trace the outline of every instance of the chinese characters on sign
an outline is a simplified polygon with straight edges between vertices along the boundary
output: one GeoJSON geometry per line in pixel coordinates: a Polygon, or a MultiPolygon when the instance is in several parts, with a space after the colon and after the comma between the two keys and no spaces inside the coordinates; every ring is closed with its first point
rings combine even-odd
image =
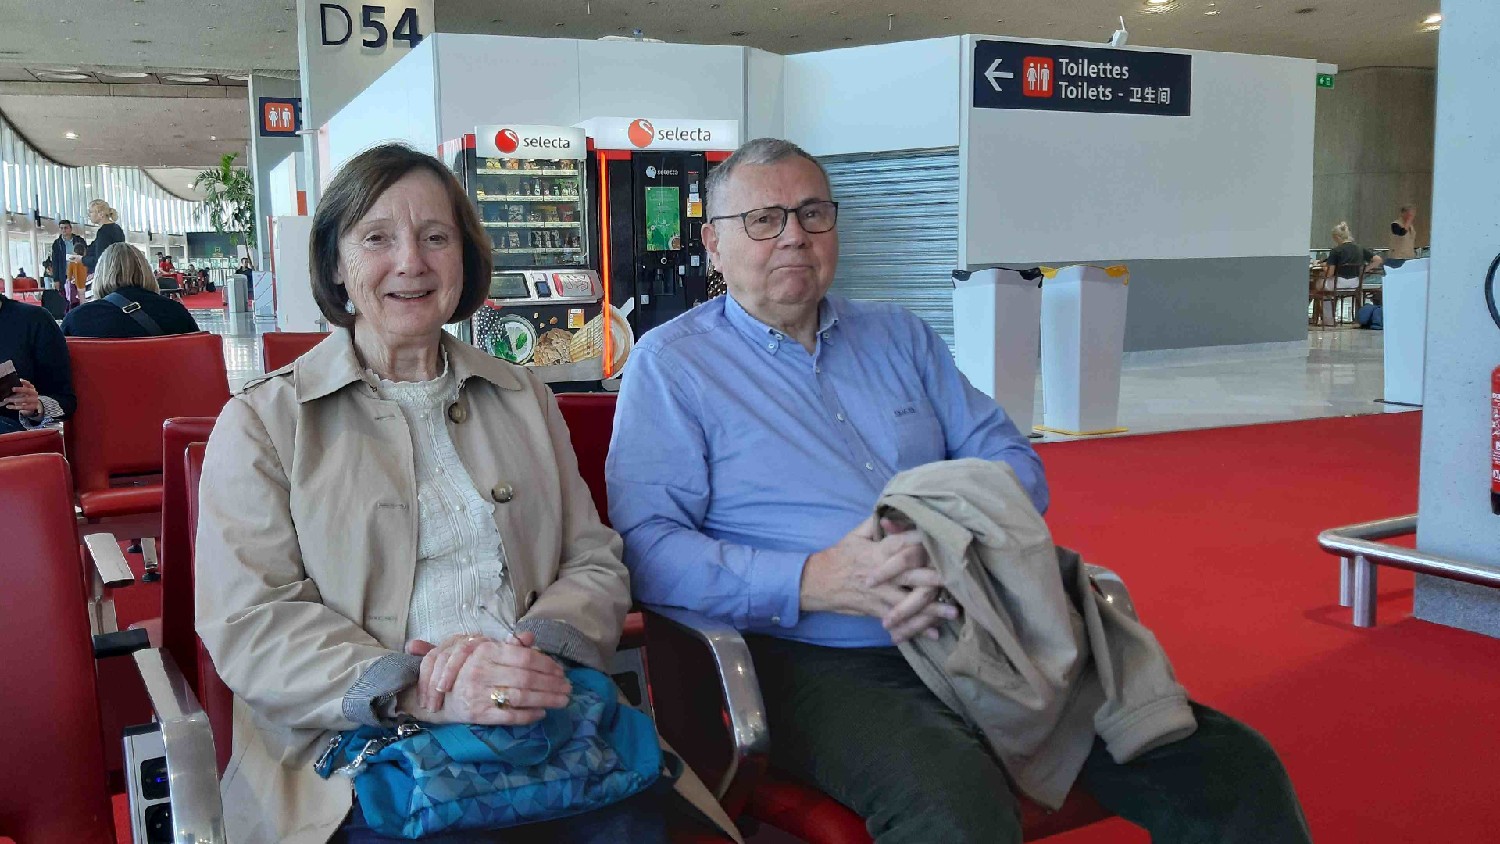
{"type": "Polygon", "coordinates": [[[1177,116],[1189,116],[1191,105],[1192,57],[1188,54],[1039,44],[1000,40],[975,41],[972,100],[975,108],[1016,109],[1177,116]]]}

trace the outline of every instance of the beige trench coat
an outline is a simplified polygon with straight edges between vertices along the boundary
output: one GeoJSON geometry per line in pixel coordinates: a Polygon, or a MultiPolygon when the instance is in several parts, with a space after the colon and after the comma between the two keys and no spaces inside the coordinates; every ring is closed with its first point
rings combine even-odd
{"type": "MultiPolygon", "coordinates": [[[[414,456],[408,427],[397,405],[381,400],[357,361],[349,332],[340,329],[298,361],[247,387],[225,407],[210,439],[202,480],[196,552],[197,630],[235,698],[233,753],[221,786],[229,836],[235,844],[327,841],[350,810],[353,793],[348,779],[319,779],[311,764],[330,736],[393,706],[387,698],[351,703],[353,687],[390,683],[392,666],[412,664],[402,653],[417,556],[414,456]]],[[[520,629],[536,632],[540,649],[603,669],[617,644],[631,598],[618,535],[601,523],[575,462],[566,427],[549,389],[524,369],[493,358],[444,334],[443,343],[460,389],[446,416],[456,449],[480,493],[496,502],[495,521],[504,546],[520,629]]],[[[722,827],[733,828],[707,790],[688,771],[678,790],[722,827]]]]}

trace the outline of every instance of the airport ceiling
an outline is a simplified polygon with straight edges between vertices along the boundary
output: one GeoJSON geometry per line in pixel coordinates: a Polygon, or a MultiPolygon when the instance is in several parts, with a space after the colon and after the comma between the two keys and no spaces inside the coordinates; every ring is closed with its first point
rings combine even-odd
{"type": "MultiPolygon", "coordinates": [[[[1367,66],[1435,67],[1437,36],[1423,21],[1438,10],[1438,0],[896,0],[881,3],[870,0],[435,0],[437,31],[582,38],[641,34],[669,42],[741,44],[785,54],[967,33],[1103,42],[1125,17],[1131,44],[1310,57],[1348,69],[1367,66]]],[[[195,168],[212,167],[223,153],[244,152],[250,131],[244,76],[251,71],[296,76],[296,0],[0,0],[0,112],[42,152],[63,163],[195,168]]]]}

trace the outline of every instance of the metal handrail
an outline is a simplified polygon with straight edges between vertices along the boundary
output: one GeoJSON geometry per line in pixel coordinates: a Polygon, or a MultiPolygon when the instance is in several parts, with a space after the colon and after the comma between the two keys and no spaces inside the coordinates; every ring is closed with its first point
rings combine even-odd
{"type": "Polygon", "coordinates": [[[1500,568],[1457,560],[1377,541],[1415,533],[1417,526],[1417,514],[1412,514],[1325,530],[1318,535],[1318,543],[1322,549],[1340,557],[1340,606],[1352,606],[1355,627],[1372,627],[1375,623],[1376,584],[1376,567],[1381,565],[1489,587],[1500,587],[1500,568]]]}

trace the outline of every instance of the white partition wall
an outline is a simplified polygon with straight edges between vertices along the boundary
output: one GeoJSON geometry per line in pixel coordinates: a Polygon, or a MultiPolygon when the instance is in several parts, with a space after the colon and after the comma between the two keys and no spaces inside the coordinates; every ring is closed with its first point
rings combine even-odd
{"type": "Polygon", "coordinates": [[[276,268],[276,324],[279,331],[318,331],[327,330],[322,315],[313,298],[309,270],[311,224],[313,218],[306,216],[282,216],[273,218],[274,250],[276,268]]]}
{"type": "Polygon", "coordinates": [[[438,43],[447,36],[430,36],[333,115],[327,122],[329,164],[332,171],[363,150],[386,140],[405,142],[422,151],[435,154],[440,141],[436,115],[437,91],[435,53],[438,43]]]}
{"type": "Polygon", "coordinates": [[[950,37],[786,56],[785,63],[785,135],[816,156],[956,147],[960,144],[962,52],[963,37],[950,37]]]}
{"type": "MultiPolygon", "coordinates": [[[[1104,113],[966,108],[964,151],[966,239],[961,244],[961,261],[968,265],[1059,260],[1187,259],[1306,255],[1310,221],[1315,64],[1313,60],[1144,48],[1137,51],[1178,53],[1191,57],[1191,114],[1186,117],[1104,113]]],[[[965,61],[970,64],[977,35],[966,38],[965,61]]]]}
{"type": "Polygon", "coordinates": [[[1381,287],[1383,324],[1384,397],[1386,401],[1420,406],[1423,402],[1423,383],[1427,334],[1427,317],[1430,258],[1406,260],[1398,267],[1388,265],[1381,287]]]}

